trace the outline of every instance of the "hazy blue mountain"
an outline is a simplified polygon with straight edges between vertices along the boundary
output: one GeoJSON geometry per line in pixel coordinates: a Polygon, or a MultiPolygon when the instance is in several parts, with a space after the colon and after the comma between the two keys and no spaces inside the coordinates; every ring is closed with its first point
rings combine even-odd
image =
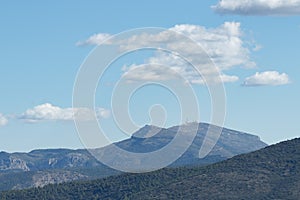
{"type": "Polygon", "coordinates": [[[167,168],[149,173],[133,174],[123,174],[102,179],[90,181],[78,181],[69,183],[49,185],[42,188],[17,191],[10,191],[0,194],[1,199],[109,199],[203,199],[256,199],[260,200],[267,199],[287,199],[296,200],[300,199],[300,138],[273,145],[251,153],[236,156],[224,161],[206,166],[202,166],[171,168],[167,168]]]}
{"type": "MultiPolygon", "coordinates": [[[[217,131],[221,128],[205,123],[189,123],[180,126],[176,126],[166,129],[148,125],[145,126],[139,130],[129,139],[117,143],[117,145],[123,149],[133,152],[149,152],[157,150],[166,145],[172,140],[178,131],[184,132],[182,133],[188,136],[190,131],[196,127],[197,133],[192,144],[188,149],[172,166],[182,166],[200,164],[209,164],[230,158],[236,155],[246,153],[260,149],[268,145],[262,142],[258,136],[253,135],[229,129],[225,128],[222,129],[222,133],[216,144],[210,153],[202,159],[199,159],[199,151],[209,127],[212,132],[217,131]],[[156,134],[152,136],[153,133],[156,134]]],[[[109,147],[100,150],[110,155],[111,154],[109,147]]],[[[186,142],[184,138],[183,140],[179,141],[184,144],[186,142]]],[[[122,162],[122,158],[119,158],[120,162],[122,162]]]]}
{"type": "MultiPolygon", "coordinates": [[[[0,152],[0,190],[5,190],[15,188],[21,188],[41,186],[51,183],[57,183],[81,179],[94,179],[120,173],[108,167],[98,161],[86,150],[81,149],[77,150],[63,149],[46,149],[44,150],[35,150],[28,153],[12,153],[0,152]]],[[[119,147],[132,152],[147,152],[156,150],[168,144],[179,130],[184,134],[189,135],[191,129],[197,127],[197,134],[192,144],[189,148],[171,167],[179,166],[198,165],[210,164],[224,160],[236,155],[254,151],[262,148],[267,145],[257,136],[245,133],[224,128],[220,137],[217,143],[209,155],[201,159],[199,157],[199,150],[202,144],[203,139],[206,134],[209,124],[202,123],[198,124],[192,123],[168,128],[163,128],[147,125],[143,127],[132,135],[132,137],[123,141],[116,143],[119,147]]],[[[114,155],[113,158],[119,162],[127,158],[121,158],[111,151],[110,145],[96,150],[108,155],[114,155]]],[[[219,127],[211,126],[217,130],[219,127]]]]}

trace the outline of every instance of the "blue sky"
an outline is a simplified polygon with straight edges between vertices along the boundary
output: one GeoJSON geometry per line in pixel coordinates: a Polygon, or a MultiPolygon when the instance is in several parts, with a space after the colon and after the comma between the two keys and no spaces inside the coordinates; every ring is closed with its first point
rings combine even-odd
{"type": "MultiPolygon", "coordinates": [[[[227,108],[225,126],[231,128],[259,135],[264,142],[271,143],[299,136],[300,69],[299,53],[300,49],[300,29],[299,4],[293,6],[287,0],[285,5],[274,5],[272,0],[262,5],[255,0],[246,7],[232,4],[232,0],[227,0],[220,4],[216,1],[153,1],[148,2],[134,1],[125,2],[109,1],[88,1],[76,2],[72,1],[50,2],[29,1],[23,2],[12,1],[2,2],[0,8],[1,39],[0,52],[0,90],[1,94],[0,113],[0,151],[27,151],[38,148],[83,148],[70,115],[72,104],[73,85],[80,66],[95,44],[86,42],[92,35],[105,33],[111,35],[134,28],[149,27],[161,27],[171,29],[178,25],[183,29],[194,27],[203,28],[205,34],[228,34],[225,23],[231,23],[230,28],[238,28],[239,35],[231,34],[242,42],[240,48],[231,50],[243,58],[240,64],[236,63],[230,64],[235,57],[227,62],[215,62],[220,66],[228,64],[227,68],[221,71],[234,78],[225,83],[227,108]],[[51,115],[44,115],[37,111],[44,110],[56,111],[51,115]],[[252,62],[256,64],[251,67],[245,66],[252,62]],[[78,42],[87,44],[78,46],[78,42]],[[212,10],[212,5],[219,5],[212,10]]],[[[162,92],[160,88],[149,87],[135,95],[131,103],[131,113],[139,125],[149,123],[148,109],[151,104],[160,103],[166,106],[166,110],[172,113],[167,121],[166,126],[177,124],[178,120],[175,101],[171,94],[162,92]]],[[[97,90],[96,99],[99,104],[99,117],[103,119],[106,131],[117,132],[110,115],[110,97],[112,88],[109,84],[97,90]]],[[[130,66],[145,61],[146,52],[133,54],[113,64],[119,66],[118,70],[111,70],[106,73],[105,80],[112,83],[123,73],[121,69],[122,65],[130,66]]],[[[201,120],[210,121],[210,103],[207,98],[207,91],[200,85],[195,85],[198,91],[197,95],[200,100],[201,120]]]]}

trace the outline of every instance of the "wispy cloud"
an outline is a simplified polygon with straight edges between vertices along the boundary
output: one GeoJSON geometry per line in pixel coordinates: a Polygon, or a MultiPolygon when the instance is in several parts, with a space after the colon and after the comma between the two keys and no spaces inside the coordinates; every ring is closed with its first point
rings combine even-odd
{"type": "Polygon", "coordinates": [[[300,15],[300,0],[220,0],[216,5],[212,6],[212,9],[221,14],[227,14],[250,15],[300,15]]]}
{"type": "Polygon", "coordinates": [[[289,84],[290,83],[289,76],[285,73],[280,74],[279,72],[275,71],[266,71],[260,73],[258,72],[252,76],[246,78],[243,85],[246,86],[263,86],[270,85],[274,86],[281,85],[289,84]]]}
{"type": "Polygon", "coordinates": [[[55,106],[49,103],[44,103],[46,104],[39,105],[34,107],[34,108],[26,110],[19,118],[28,122],[52,121],[67,121],[74,120],[75,116],[78,120],[88,121],[94,119],[95,117],[100,118],[108,118],[110,115],[110,111],[103,108],[97,108],[95,111],[87,108],[61,108],[57,106],[55,106]]]}
{"type": "Polygon", "coordinates": [[[8,120],[4,115],[0,113],[0,127],[3,126],[5,126],[8,122],[8,120]]]}

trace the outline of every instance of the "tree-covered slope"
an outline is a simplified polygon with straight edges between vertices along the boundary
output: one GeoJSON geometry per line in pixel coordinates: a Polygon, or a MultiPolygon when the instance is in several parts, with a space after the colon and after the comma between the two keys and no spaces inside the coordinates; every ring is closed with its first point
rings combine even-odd
{"type": "Polygon", "coordinates": [[[93,181],[77,182],[49,185],[44,187],[18,191],[10,191],[1,193],[1,199],[300,199],[300,138],[273,145],[254,152],[237,156],[225,161],[204,167],[194,167],[190,168],[184,167],[172,169],[164,169],[153,172],[141,174],[125,174],[93,181]]]}

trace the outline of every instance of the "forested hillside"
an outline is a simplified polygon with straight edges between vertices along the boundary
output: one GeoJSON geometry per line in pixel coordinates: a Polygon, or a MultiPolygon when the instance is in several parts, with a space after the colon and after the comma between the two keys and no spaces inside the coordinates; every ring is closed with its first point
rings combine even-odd
{"type": "Polygon", "coordinates": [[[0,199],[182,199],[286,199],[300,199],[300,139],[295,139],[264,148],[255,152],[236,156],[225,161],[204,167],[184,167],[172,169],[164,169],[153,172],[141,174],[125,174],[93,181],[77,182],[49,185],[43,188],[37,188],[25,190],[3,192],[0,199]]]}

